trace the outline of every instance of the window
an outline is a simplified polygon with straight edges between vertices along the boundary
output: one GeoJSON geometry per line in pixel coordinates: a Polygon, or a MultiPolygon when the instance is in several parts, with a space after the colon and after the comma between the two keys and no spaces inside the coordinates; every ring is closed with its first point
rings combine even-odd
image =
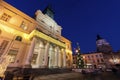
{"type": "Polygon", "coordinates": [[[98,55],[95,56],[98,57],[98,55]]]}
{"type": "Polygon", "coordinates": [[[31,63],[34,64],[36,64],[36,61],[38,54],[33,54],[32,61],[31,63]]]}
{"type": "Polygon", "coordinates": [[[10,20],[11,16],[5,13],[4,12],[0,19],[7,22],[10,20]]]}
{"type": "Polygon", "coordinates": [[[28,26],[27,28],[27,22],[26,24],[23,20],[20,26],[23,30],[27,30],[28,26]]]}
{"type": "Polygon", "coordinates": [[[97,62],[100,63],[99,59],[97,59],[97,62]]]}
{"type": "Polygon", "coordinates": [[[90,56],[87,57],[90,59],[90,56]]]}
{"type": "Polygon", "coordinates": [[[103,57],[101,53],[99,56],[102,57],[103,57]]]}
{"type": "Polygon", "coordinates": [[[46,23],[42,20],[41,21],[42,23],[46,23]]]}
{"type": "Polygon", "coordinates": [[[5,40],[4,39],[0,45],[0,54],[1,56],[4,52],[9,42],[10,41],[5,40]]]}
{"type": "Polygon", "coordinates": [[[95,60],[93,60],[93,63],[95,63],[95,60]]]}
{"type": "Polygon", "coordinates": [[[15,39],[15,40],[20,41],[22,41],[22,37],[21,36],[17,36],[15,39]]]}
{"type": "Polygon", "coordinates": [[[91,55],[92,58],[95,58],[93,57],[95,56],[91,55]]]}
{"type": "Polygon", "coordinates": [[[103,58],[102,60],[101,58],[101,62],[104,62],[103,58]]]}
{"type": "Polygon", "coordinates": [[[59,33],[59,30],[57,30],[55,31],[59,33]]]}
{"type": "Polygon", "coordinates": [[[8,54],[10,57],[10,62],[13,63],[14,63],[18,52],[17,50],[10,50],[8,54]]]}

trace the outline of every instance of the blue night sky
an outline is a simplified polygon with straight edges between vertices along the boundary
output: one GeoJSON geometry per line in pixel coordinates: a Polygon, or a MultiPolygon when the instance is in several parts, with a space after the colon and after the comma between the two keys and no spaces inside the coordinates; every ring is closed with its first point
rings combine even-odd
{"type": "Polygon", "coordinates": [[[53,9],[55,13],[55,21],[63,28],[62,33],[63,36],[72,41],[72,47],[75,48],[76,46],[76,42],[80,42],[79,43],[81,50],[81,52],[84,53],[94,51],[96,50],[96,35],[99,34],[100,34],[101,37],[106,39],[111,45],[112,46],[114,51],[120,50],[120,11],[120,0],[4,0],[7,2],[31,17],[35,16],[34,15],[35,11],[39,9],[43,11],[48,4],[51,4],[53,9]]]}

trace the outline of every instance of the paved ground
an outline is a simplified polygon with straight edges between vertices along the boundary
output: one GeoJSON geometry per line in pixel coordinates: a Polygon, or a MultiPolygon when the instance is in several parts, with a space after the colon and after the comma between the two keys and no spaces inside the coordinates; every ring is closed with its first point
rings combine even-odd
{"type": "Polygon", "coordinates": [[[111,73],[113,72],[103,72],[100,74],[84,74],[73,72],[71,73],[57,74],[55,74],[43,76],[36,77],[34,80],[120,80],[120,74],[116,74],[118,75],[111,73]]]}

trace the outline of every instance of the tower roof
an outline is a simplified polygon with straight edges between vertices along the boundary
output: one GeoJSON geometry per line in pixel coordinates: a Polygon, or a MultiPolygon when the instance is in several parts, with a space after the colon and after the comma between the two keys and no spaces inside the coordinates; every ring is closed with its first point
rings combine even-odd
{"type": "Polygon", "coordinates": [[[102,39],[104,39],[98,34],[97,33],[97,37],[96,41],[102,39]]]}
{"type": "Polygon", "coordinates": [[[43,14],[46,14],[53,19],[54,18],[54,14],[55,14],[51,6],[52,5],[48,5],[45,9],[44,11],[43,9],[43,14]]]}

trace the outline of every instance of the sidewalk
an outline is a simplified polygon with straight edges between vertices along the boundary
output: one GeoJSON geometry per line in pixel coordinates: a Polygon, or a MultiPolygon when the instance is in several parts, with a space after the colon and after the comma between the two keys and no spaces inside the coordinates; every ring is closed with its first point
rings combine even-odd
{"type": "Polygon", "coordinates": [[[76,80],[78,79],[79,78],[80,80],[81,75],[80,77],[80,73],[72,72],[71,73],[67,73],[59,74],[55,74],[43,76],[39,76],[34,79],[35,80],[73,80],[74,79],[75,80],[75,78],[78,78],[76,80]]]}
{"type": "Polygon", "coordinates": [[[82,74],[78,72],[73,72],[69,73],[57,74],[48,75],[40,76],[34,78],[33,80],[120,80],[120,76],[115,75],[111,72],[103,72],[100,74],[82,74]]]}

